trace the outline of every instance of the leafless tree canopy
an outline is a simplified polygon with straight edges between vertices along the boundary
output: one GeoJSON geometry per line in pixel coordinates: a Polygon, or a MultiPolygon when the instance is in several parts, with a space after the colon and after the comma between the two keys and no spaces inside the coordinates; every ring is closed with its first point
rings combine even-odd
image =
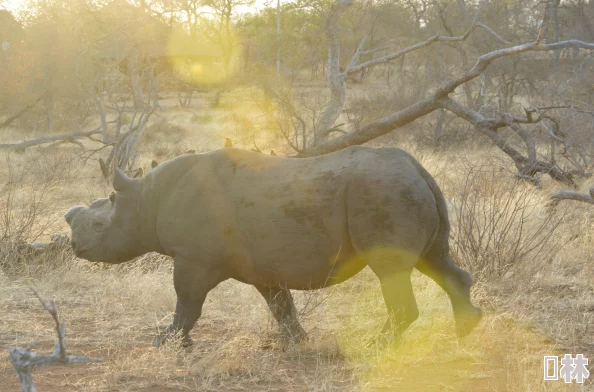
{"type": "Polygon", "coordinates": [[[568,186],[592,174],[594,143],[592,71],[594,32],[589,21],[594,14],[592,1],[521,1],[510,4],[486,0],[437,2],[420,0],[399,2],[338,0],[331,2],[304,0],[283,4],[278,22],[273,7],[244,12],[254,2],[242,0],[161,0],[134,2],[120,1],[80,2],[66,10],[51,3],[30,3],[21,23],[4,10],[6,47],[1,54],[0,73],[9,76],[3,89],[11,99],[0,100],[1,128],[17,122],[45,128],[49,135],[17,143],[1,144],[0,148],[21,149],[51,143],[75,143],[90,157],[107,148],[106,164],[133,169],[135,144],[153,113],[160,109],[159,90],[176,89],[181,107],[191,106],[194,90],[217,89],[215,104],[220,103],[220,94],[239,84],[258,86],[275,105],[268,113],[277,132],[298,156],[312,156],[334,151],[356,144],[363,144],[413,123],[433,127],[435,148],[448,148],[460,130],[486,139],[506,154],[516,167],[518,177],[538,184],[543,173],[568,186]],[[350,89],[351,85],[370,83],[387,85],[391,95],[381,102],[362,106],[350,89]],[[296,88],[295,82],[306,78],[324,82],[323,94],[308,95],[296,88]],[[59,22],[76,15],[75,36],[67,36],[59,22]],[[44,52],[48,34],[58,37],[61,45],[49,54],[44,52]],[[17,84],[10,76],[25,75],[17,84]],[[278,60],[282,66],[279,73],[273,71],[278,60]],[[99,122],[99,127],[89,128],[90,124],[99,122]]]}

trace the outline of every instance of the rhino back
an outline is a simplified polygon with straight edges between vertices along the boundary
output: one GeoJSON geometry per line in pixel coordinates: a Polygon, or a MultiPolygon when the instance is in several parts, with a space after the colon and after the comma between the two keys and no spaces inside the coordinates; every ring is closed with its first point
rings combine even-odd
{"type": "Polygon", "coordinates": [[[421,183],[425,183],[404,151],[397,149],[376,149],[364,147],[353,147],[332,154],[306,159],[275,157],[234,149],[219,150],[211,153],[180,157],[157,168],[153,181],[159,193],[157,229],[161,244],[169,253],[202,262],[222,264],[234,278],[251,283],[282,282],[293,288],[328,285],[328,276],[334,268],[343,270],[341,281],[363,268],[365,264],[356,258],[347,222],[348,210],[357,217],[373,216],[375,220],[356,218],[357,232],[364,233],[365,241],[372,241],[376,224],[382,220],[381,215],[382,201],[376,197],[394,194],[391,203],[398,203],[401,198],[418,198],[424,202],[431,201],[421,183]]]}

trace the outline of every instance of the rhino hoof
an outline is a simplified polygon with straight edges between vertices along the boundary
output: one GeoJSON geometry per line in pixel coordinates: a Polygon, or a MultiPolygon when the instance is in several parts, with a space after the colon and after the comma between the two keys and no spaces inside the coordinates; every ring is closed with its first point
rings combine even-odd
{"type": "Polygon", "coordinates": [[[483,313],[481,309],[474,307],[462,315],[457,318],[456,323],[456,330],[458,338],[462,339],[468,335],[473,330],[483,317],[483,313]]]}
{"type": "Polygon", "coordinates": [[[184,348],[188,348],[193,346],[193,341],[189,336],[182,338],[181,346],[184,348]]]}
{"type": "MultiPolygon", "coordinates": [[[[155,336],[152,343],[153,347],[159,347],[163,345],[169,341],[178,337],[180,335],[177,333],[166,332],[164,333],[160,333],[155,336]]],[[[181,347],[185,348],[193,346],[193,342],[189,335],[183,335],[181,339],[181,347]]]]}
{"type": "Polygon", "coordinates": [[[160,347],[164,342],[165,344],[165,339],[164,337],[160,335],[156,335],[153,340],[152,342],[152,346],[155,347],[160,347]]]}
{"type": "Polygon", "coordinates": [[[281,330],[281,340],[284,345],[292,343],[297,344],[301,342],[307,338],[307,334],[301,326],[296,326],[289,328],[281,330]]]}
{"type": "Polygon", "coordinates": [[[395,332],[383,332],[376,336],[368,338],[365,342],[365,347],[369,349],[377,349],[381,350],[385,349],[389,347],[396,347],[400,345],[402,341],[402,335],[395,332]]]}

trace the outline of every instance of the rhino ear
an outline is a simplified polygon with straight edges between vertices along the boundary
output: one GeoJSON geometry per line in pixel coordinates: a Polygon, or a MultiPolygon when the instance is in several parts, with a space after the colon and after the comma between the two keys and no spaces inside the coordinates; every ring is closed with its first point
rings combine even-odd
{"type": "Polygon", "coordinates": [[[134,181],[128,177],[122,170],[116,167],[114,172],[113,187],[117,192],[124,192],[133,187],[134,181]]]}
{"type": "Polygon", "coordinates": [[[109,178],[109,170],[107,165],[103,159],[101,158],[99,158],[99,162],[101,171],[105,179],[108,180],[109,178]]]}
{"type": "Polygon", "coordinates": [[[135,173],[134,172],[133,178],[139,178],[143,176],[144,175],[144,171],[142,167],[139,167],[135,173]]]}

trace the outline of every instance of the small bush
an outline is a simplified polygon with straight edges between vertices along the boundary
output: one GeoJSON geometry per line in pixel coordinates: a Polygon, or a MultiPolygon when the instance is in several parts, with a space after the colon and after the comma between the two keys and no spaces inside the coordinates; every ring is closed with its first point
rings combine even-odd
{"type": "Polygon", "coordinates": [[[63,162],[58,159],[53,161],[43,156],[37,156],[33,159],[28,159],[26,164],[15,163],[7,153],[5,171],[2,175],[5,181],[5,185],[0,191],[0,267],[7,272],[21,272],[29,275],[39,270],[42,265],[54,264],[62,258],[64,251],[68,251],[70,247],[51,247],[42,252],[32,244],[51,234],[55,234],[56,223],[58,219],[52,212],[58,201],[55,190],[62,184],[65,177],[69,175],[68,169],[64,169],[63,162]]]}
{"type": "Polygon", "coordinates": [[[474,165],[466,162],[461,164],[457,194],[450,200],[452,228],[451,233],[451,248],[456,261],[463,267],[468,269],[479,279],[501,278],[510,273],[534,274],[552,261],[555,255],[567,241],[563,228],[565,215],[561,210],[551,213],[546,211],[546,200],[538,194],[534,187],[520,180],[508,177],[497,168],[489,164],[474,165]]]}
{"type": "Polygon", "coordinates": [[[8,154],[6,160],[6,174],[4,186],[0,192],[0,238],[10,238],[16,241],[24,241],[33,242],[46,233],[47,229],[52,225],[52,216],[47,213],[55,202],[52,190],[59,185],[59,178],[54,174],[40,173],[41,166],[37,165],[42,159],[35,160],[25,165],[15,165],[8,154]]]}

